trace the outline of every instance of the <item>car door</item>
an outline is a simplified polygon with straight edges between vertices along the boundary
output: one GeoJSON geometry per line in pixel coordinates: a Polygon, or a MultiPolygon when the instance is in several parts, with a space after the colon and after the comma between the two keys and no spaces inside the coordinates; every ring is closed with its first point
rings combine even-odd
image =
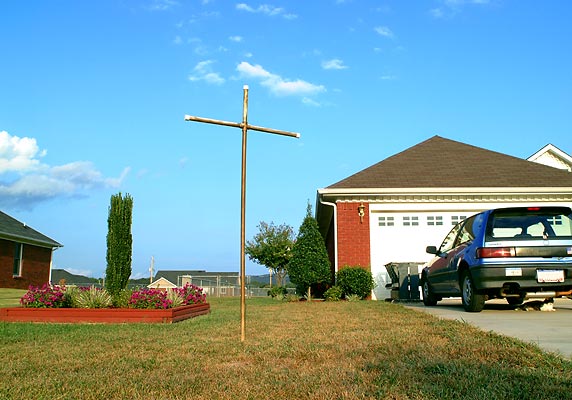
{"type": "Polygon", "coordinates": [[[428,265],[428,279],[435,293],[450,293],[453,289],[451,281],[451,263],[459,250],[455,249],[456,240],[463,223],[463,221],[453,227],[441,244],[438,250],[437,255],[428,265]]]}
{"type": "Polygon", "coordinates": [[[450,293],[460,295],[461,291],[460,284],[459,268],[464,257],[467,249],[473,242],[475,238],[475,222],[482,219],[482,215],[475,215],[460,223],[461,229],[456,237],[452,249],[448,252],[449,259],[447,271],[443,274],[445,275],[443,279],[445,289],[450,293]]]}

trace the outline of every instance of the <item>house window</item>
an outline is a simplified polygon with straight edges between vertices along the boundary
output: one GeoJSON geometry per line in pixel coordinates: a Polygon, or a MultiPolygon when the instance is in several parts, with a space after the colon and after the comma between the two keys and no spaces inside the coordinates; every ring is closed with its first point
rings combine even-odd
{"type": "Polygon", "coordinates": [[[443,217],[441,216],[428,216],[427,219],[427,225],[430,226],[442,226],[443,224],[443,217]]]}
{"type": "Polygon", "coordinates": [[[418,226],[419,224],[419,218],[416,216],[404,216],[403,219],[403,226],[418,226]]]}
{"type": "Polygon", "coordinates": [[[462,215],[455,215],[451,217],[451,224],[454,225],[458,224],[460,222],[465,219],[466,219],[466,216],[462,215]]]}
{"type": "Polygon", "coordinates": [[[381,226],[394,226],[394,217],[386,217],[380,216],[382,217],[378,217],[378,225],[381,226]]]}
{"type": "Polygon", "coordinates": [[[22,268],[22,262],[23,244],[19,243],[15,243],[14,252],[13,272],[13,276],[15,277],[19,277],[21,276],[22,268]]]}

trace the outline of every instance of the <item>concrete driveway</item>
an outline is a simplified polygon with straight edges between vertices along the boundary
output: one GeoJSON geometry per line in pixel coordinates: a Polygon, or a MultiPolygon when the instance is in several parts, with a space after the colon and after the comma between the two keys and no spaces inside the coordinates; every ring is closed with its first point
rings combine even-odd
{"type": "Polygon", "coordinates": [[[530,311],[517,311],[504,300],[492,300],[486,302],[484,310],[479,313],[464,312],[460,299],[444,299],[435,306],[427,307],[421,303],[402,303],[409,308],[429,313],[441,318],[458,320],[469,323],[485,331],[493,331],[500,334],[517,338],[523,341],[535,343],[544,350],[555,353],[572,360],[572,299],[555,299],[554,312],[530,311]]]}

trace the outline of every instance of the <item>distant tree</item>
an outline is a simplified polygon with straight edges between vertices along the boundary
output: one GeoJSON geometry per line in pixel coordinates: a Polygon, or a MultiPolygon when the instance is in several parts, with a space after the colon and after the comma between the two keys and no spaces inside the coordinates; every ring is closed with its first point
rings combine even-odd
{"type": "Polygon", "coordinates": [[[258,225],[259,231],[254,237],[252,241],[247,241],[245,248],[245,252],[251,260],[270,269],[275,274],[277,286],[283,286],[284,279],[287,272],[287,266],[291,257],[291,252],[294,241],[294,234],[293,229],[290,225],[282,224],[277,226],[272,222],[269,224],[263,221],[258,225]]]}
{"type": "Polygon", "coordinates": [[[126,288],[131,273],[132,251],[132,233],[131,235],[133,198],[128,193],[123,198],[120,192],[116,195],[112,195],[109,209],[108,220],[107,249],[106,259],[107,263],[105,285],[108,291],[112,294],[116,294],[126,288]]]}
{"type": "Polygon", "coordinates": [[[296,284],[297,290],[301,293],[307,292],[308,301],[310,300],[312,287],[322,284],[330,283],[331,278],[330,263],[324,241],[319,231],[318,223],[312,215],[312,208],[308,202],[307,208],[307,212],[299,231],[297,238],[292,250],[292,257],[288,266],[288,273],[291,281],[296,284]]]}

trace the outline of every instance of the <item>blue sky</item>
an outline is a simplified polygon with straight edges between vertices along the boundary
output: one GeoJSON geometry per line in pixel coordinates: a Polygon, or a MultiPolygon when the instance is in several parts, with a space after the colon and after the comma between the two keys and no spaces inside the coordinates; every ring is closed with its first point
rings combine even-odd
{"type": "MultiPolygon", "coordinates": [[[[247,240],[256,233],[259,221],[291,224],[296,231],[302,222],[308,200],[314,206],[316,191],[435,135],[524,158],[550,143],[571,155],[572,113],[572,1],[493,0],[358,1],[350,0],[236,2],[219,0],[13,1],[0,1],[0,55],[0,209],[65,245],[54,253],[54,267],[101,278],[104,274],[109,196],[120,191],[133,195],[133,277],[147,276],[152,255],[157,269],[206,269],[212,271],[238,271],[240,260],[240,183],[241,137],[240,129],[185,122],[184,114],[238,122],[242,121],[242,85],[249,85],[249,124],[301,133],[300,140],[251,131],[248,139],[247,240]]],[[[265,273],[267,269],[247,261],[247,274],[265,273]]]]}

